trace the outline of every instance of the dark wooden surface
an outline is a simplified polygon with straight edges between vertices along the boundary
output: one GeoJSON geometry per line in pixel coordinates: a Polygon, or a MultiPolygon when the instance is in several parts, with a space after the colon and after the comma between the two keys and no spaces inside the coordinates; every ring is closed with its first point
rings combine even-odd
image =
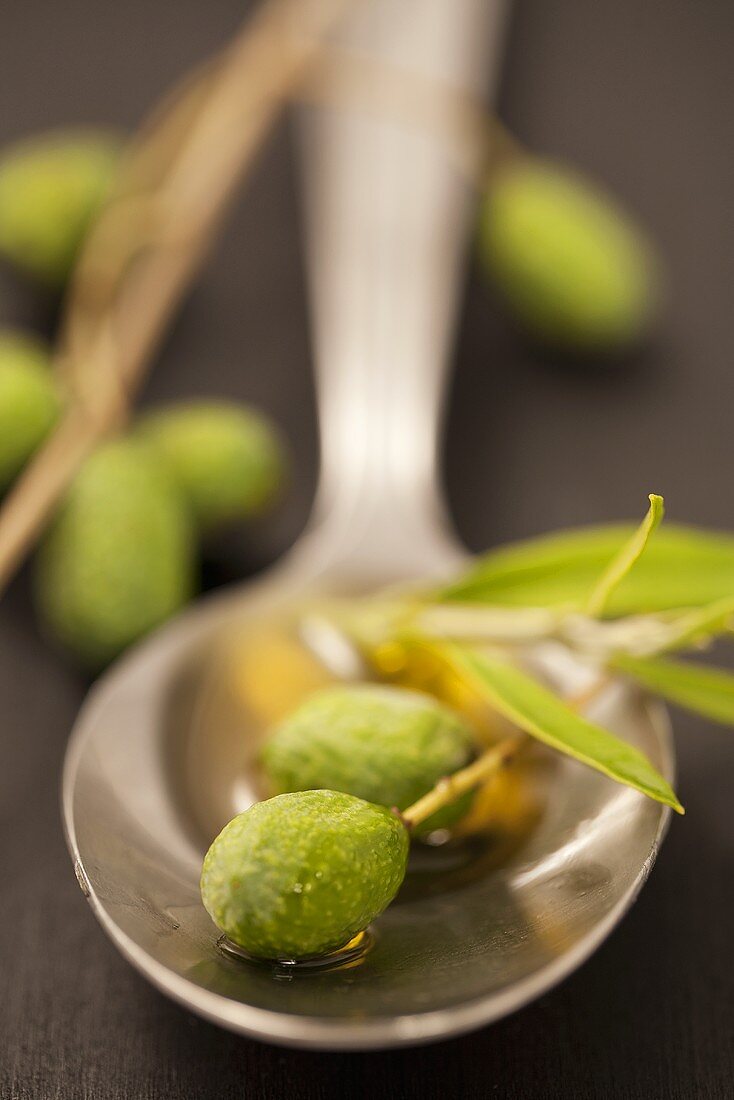
{"type": "MultiPolygon", "coordinates": [[[[295,1053],[248,1042],[192,1017],[159,995],[121,959],[98,928],[78,891],[62,839],[57,796],[60,760],[86,685],[41,642],[31,613],[28,578],[21,575],[0,607],[0,1095],[18,1100],[83,1097],[98,1100],[381,1097],[387,1100],[494,1097],[729,1098],[734,1094],[732,915],[734,908],[734,751],[731,734],[676,714],[681,790],[689,816],[675,821],[649,884],[629,917],[581,971],[524,1011],[477,1034],[425,1049],[366,1055],[295,1053]]],[[[732,375],[734,368],[734,147],[732,135],[734,8],[727,0],[554,0],[520,0],[514,13],[501,96],[503,115],[536,149],[572,159],[604,180],[647,222],[660,243],[669,273],[670,305],[660,333],[647,349],[621,364],[564,366],[526,348],[471,274],[463,313],[447,429],[447,488],[457,527],[473,548],[563,525],[637,514],[647,489],[665,492],[670,514],[682,520],[734,527],[732,375]]],[[[272,142],[227,234],[170,340],[145,394],[146,401],[180,394],[218,392],[251,399],[270,409],[290,434],[296,457],[293,493],[280,516],[254,535],[231,538],[207,569],[209,584],[248,573],[287,547],[304,524],[315,483],[316,441],[302,277],[297,250],[297,214],[287,132],[272,142]]],[[[131,125],[168,81],[224,38],[240,16],[235,0],[180,0],[176,3],[5,0],[0,38],[0,139],[52,124],[85,120],[131,125]]],[[[6,279],[0,284],[0,318],[49,326],[49,307],[6,279]]]]}

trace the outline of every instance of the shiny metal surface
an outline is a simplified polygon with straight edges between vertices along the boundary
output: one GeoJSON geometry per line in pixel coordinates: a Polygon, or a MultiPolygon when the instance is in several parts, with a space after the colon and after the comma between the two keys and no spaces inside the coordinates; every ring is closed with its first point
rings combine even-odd
{"type": "MultiPolygon", "coordinates": [[[[463,556],[448,532],[436,483],[435,456],[442,384],[467,221],[467,195],[439,148],[382,120],[323,113],[304,121],[304,152],[323,449],[322,481],[313,526],[297,548],[262,580],[203,601],[119,662],[91,691],[70,742],[63,777],[63,817],[78,880],[98,920],[125,956],[155,985],[192,1010],[233,1030],[288,1045],[356,1049],[421,1042],[476,1027],[510,1012],[556,983],[588,957],[628,908],[650,870],[669,812],[569,760],[539,754],[530,803],[521,790],[509,798],[501,861],[452,847],[419,854],[399,899],[376,924],[372,949],[354,966],[303,973],[250,965],[224,951],[198,896],[201,856],[220,824],[258,795],[254,757],[258,739],[277,711],[324,673],[293,634],[292,608],[308,593],[352,590],[448,572],[463,556]]],[[[378,0],[348,32],[360,49],[387,50],[403,62],[466,85],[495,68],[501,8],[481,0],[405,0],[396,21],[394,5],[378,0]]],[[[674,762],[665,713],[643,697],[615,684],[596,703],[598,719],[645,751],[669,779],[674,762]]],[[[558,650],[542,654],[548,674],[565,690],[581,688],[586,674],[558,650]]]]}

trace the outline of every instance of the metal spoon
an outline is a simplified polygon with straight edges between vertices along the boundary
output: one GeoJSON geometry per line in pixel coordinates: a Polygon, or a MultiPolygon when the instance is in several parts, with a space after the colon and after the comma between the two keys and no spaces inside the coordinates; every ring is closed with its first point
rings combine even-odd
{"type": "MultiPolygon", "coordinates": [[[[278,682],[267,684],[267,638],[293,643],[293,608],[306,593],[359,590],[449,572],[464,556],[447,527],[436,479],[436,444],[441,397],[469,215],[467,191],[434,139],[378,117],[320,108],[302,121],[322,446],[322,473],[314,519],[307,534],[285,561],[261,580],[200,603],[121,661],[92,690],[71,738],[63,775],[63,816],[77,878],[99,921],[123,954],[159,989],[205,1017],[242,1033],[289,1045],[355,1049],[416,1043],[477,1027],[519,1007],[563,978],[592,952],[628,908],[650,870],[669,812],[567,759],[555,762],[545,813],[497,865],[452,863],[450,851],[434,868],[418,867],[401,899],[379,920],[373,948],[355,963],[314,971],[249,965],[223,951],[197,892],[202,855],[218,826],[256,795],[253,748],[265,719],[256,706],[284,700],[278,682]],[[247,682],[246,703],[238,694],[237,669],[247,682]]],[[[504,5],[485,0],[374,1],[346,29],[349,44],[466,89],[480,84],[495,72],[504,5]]],[[[674,761],[663,709],[617,685],[599,701],[599,719],[645,751],[669,779],[674,761]]],[[[562,689],[582,687],[584,673],[569,659],[551,652],[548,664],[562,689]]],[[[327,663],[350,675],[349,655],[332,651],[327,663]]]]}

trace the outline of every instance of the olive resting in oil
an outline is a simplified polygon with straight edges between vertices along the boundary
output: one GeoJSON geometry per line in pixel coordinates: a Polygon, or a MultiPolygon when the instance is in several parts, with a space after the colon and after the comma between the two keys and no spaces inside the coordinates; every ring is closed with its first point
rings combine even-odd
{"type": "Polygon", "coordinates": [[[296,960],[322,955],[341,948],[370,924],[392,901],[405,876],[409,844],[408,832],[401,820],[388,810],[343,793],[325,790],[284,794],[254,805],[229,822],[212,844],[204,860],[201,882],[202,901],[214,922],[231,941],[255,957],[296,960]]]}

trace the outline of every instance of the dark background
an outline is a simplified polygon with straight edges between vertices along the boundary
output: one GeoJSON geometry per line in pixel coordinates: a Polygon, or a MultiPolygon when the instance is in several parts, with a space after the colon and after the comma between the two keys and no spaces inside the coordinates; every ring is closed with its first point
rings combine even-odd
{"type": "MultiPolygon", "coordinates": [[[[28,578],[21,574],[0,609],[0,1093],[11,1098],[278,1098],[589,1097],[731,1097],[734,1091],[734,989],[731,934],[734,905],[734,750],[731,733],[676,714],[681,792],[689,814],[674,823],[654,872],[634,910],[590,962],[564,984],[515,1016],[473,1035],[424,1049],[365,1055],[299,1053],[270,1048],[221,1031],[166,1001],[125,963],[98,928],[76,885],[61,833],[56,789],[65,742],[87,685],[41,642],[31,614],[28,578]]],[[[564,365],[528,348],[512,330],[470,271],[458,342],[446,441],[446,488],[459,532],[473,549],[568,524],[639,515],[647,490],[661,491],[674,519],[734,528],[732,373],[734,369],[734,144],[732,140],[734,6],[726,0],[518,0],[512,20],[500,99],[503,117],[536,150],[570,159],[608,184],[643,220],[659,242],[668,270],[669,306],[651,346],[620,363],[564,365]]],[[[196,393],[232,394],[262,404],[286,428],[295,453],[293,491],[279,517],[256,533],[231,539],[206,569],[209,584],[244,575],[284,550],[304,525],[316,481],[316,433],[291,152],[285,126],[272,140],[220,246],[157,363],[144,400],[196,393]]],[[[0,141],[60,123],[88,121],[132,127],[170,80],[226,38],[243,9],[235,0],[179,0],[175,3],[5,0],[0,39],[0,141]]],[[[0,319],[50,328],[51,307],[4,277],[0,283],[0,319]]]]}

